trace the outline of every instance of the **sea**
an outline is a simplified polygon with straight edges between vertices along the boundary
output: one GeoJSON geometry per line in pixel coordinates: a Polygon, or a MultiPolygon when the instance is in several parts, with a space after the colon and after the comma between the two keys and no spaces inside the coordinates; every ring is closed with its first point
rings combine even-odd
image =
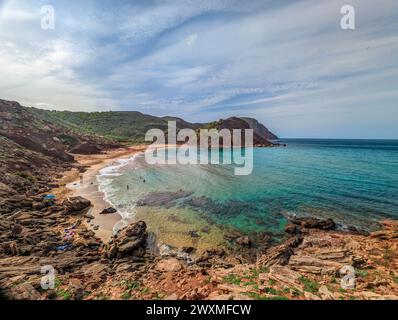
{"type": "Polygon", "coordinates": [[[332,218],[342,230],[352,225],[363,231],[376,230],[383,219],[398,219],[398,140],[347,140],[325,139],[282,139],[278,141],[286,146],[267,148],[255,148],[253,152],[253,170],[250,175],[238,176],[234,174],[234,165],[193,164],[189,165],[152,165],[147,163],[143,154],[137,154],[129,159],[120,160],[101,170],[97,178],[105,197],[120,213],[125,221],[144,220],[163,242],[172,245],[198,245],[204,248],[215,245],[222,245],[226,233],[255,234],[267,234],[276,239],[282,238],[288,216],[311,216],[324,219],[332,218]]]}

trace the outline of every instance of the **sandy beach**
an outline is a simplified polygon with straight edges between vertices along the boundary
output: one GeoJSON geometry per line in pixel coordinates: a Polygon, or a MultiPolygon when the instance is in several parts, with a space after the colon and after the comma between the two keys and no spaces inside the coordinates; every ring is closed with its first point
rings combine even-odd
{"type": "Polygon", "coordinates": [[[136,154],[145,150],[147,145],[138,145],[119,149],[110,150],[105,153],[97,155],[74,155],[78,164],[88,168],[84,173],[80,173],[77,167],[70,171],[66,172],[62,178],[58,180],[59,187],[51,191],[61,200],[67,197],[77,196],[81,196],[91,201],[92,206],[89,212],[94,218],[91,222],[85,222],[88,228],[92,229],[103,242],[108,242],[113,232],[113,228],[117,222],[121,220],[121,216],[117,213],[111,214],[99,214],[105,209],[112,206],[104,200],[105,196],[99,189],[97,178],[96,178],[100,170],[112,164],[117,160],[129,158],[136,154]]]}
{"type": "MultiPolygon", "coordinates": [[[[103,210],[113,206],[105,200],[105,195],[99,188],[97,177],[101,169],[115,164],[118,160],[131,158],[134,155],[147,149],[148,145],[137,145],[120,149],[110,150],[105,153],[97,155],[74,155],[78,165],[86,168],[85,173],[80,173],[78,167],[64,173],[63,177],[57,180],[59,187],[51,191],[61,201],[68,197],[80,196],[91,201],[92,206],[87,214],[95,218],[90,220],[88,219],[84,222],[89,229],[94,231],[96,236],[106,243],[109,241],[114,232],[114,228],[117,223],[122,221],[122,217],[119,213],[107,214],[100,214],[103,210]]],[[[180,215],[177,209],[171,209],[166,213],[162,215],[158,214],[159,210],[154,208],[146,208],[145,213],[138,210],[136,219],[147,221],[149,231],[153,231],[157,236],[157,241],[178,247],[196,247],[199,253],[209,248],[224,247],[223,231],[215,225],[209,225],[206,220],[199,218],[194,211],[190,215],[185,212],[184,217],[176,220],[172,217],[180,215]],[[201,233],[201,239],[192,238],[189,233],[192,228],[196,230],[207,229],[206,233],[201,233]]],[[[160,148],[165,148],[167,145],[161,145],[160,148]]],[[[172,148],[177,146],[171,145],[172,148]]]]}

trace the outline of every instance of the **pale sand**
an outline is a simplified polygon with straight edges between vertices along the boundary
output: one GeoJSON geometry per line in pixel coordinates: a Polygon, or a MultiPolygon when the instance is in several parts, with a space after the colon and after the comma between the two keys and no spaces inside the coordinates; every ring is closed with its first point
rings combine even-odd
{"type": "Polygon", "coordinates": [[[148,147],[144,145],[135,146],[121,149],[112,150],[100,155],[74,155],[77,162],[82,165],[89,167],[87,171],[80,175],[77,168],[65,173],[64,177],[58,180],[59,188],[53,190],[53,193],[61,200],[67,197],[76,196],[81,196],[91,201],[92,207],[89,212],[95,218],[89,223],[85,222],[88,228],[92,229],[100,239],[106,243],[109,241],[113,233],[113,228],[116,223],[122,219],[118,213],[101,215],[99,213],[104,209],[112,206],[104,199],[104,194],[100,191],[96,177],[101,169],[110,165],[120,159],[126,159],[131,157],[139,152],[143,152],[148,147]],[[99,230],[94,230],[94,226],[99,226],[99,230]]]}

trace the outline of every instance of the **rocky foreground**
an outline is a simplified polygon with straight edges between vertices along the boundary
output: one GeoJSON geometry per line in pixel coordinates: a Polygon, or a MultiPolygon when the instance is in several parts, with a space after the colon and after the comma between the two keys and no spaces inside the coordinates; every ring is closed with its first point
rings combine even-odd
{"type": "Polygon", "coordinates": [[[120,231],[108,244],[102,243],[84,224],[90,204],[88,200],[78,197],[65,200],[61,203],[39,196],[28,196],[2,184],[0,190],[2,199],[0,205],[0,285],[2,297],[6,299],[230,299],[259,299],[263,300],[286,299],[398,299],[398,224],[395,220],[381,222],[382,229],[369,235],[355,231],[347,232],[336,231],[334,222],[330,220],[323,221],[313,218],[292,218],[285,231],[291,235],[290,239],[278,246],[271,247],[258,257],[256,263],[247,263],[220,249],[209,250],[199,256],[191,255],[192,248],[180,248],[155,255],[147,250],[148,235],[145,222],[137,222],[120,231]],[[54,288],[43,289],[41,285],[43,275],[40,269],[45,266],[52,266],[56,271],[54,288]],[[355,280],[347,281],[355,287],[349,289],[341,285],[342,279],[346,275],[343,266],[351,265],[355,271],[355,280]]]}

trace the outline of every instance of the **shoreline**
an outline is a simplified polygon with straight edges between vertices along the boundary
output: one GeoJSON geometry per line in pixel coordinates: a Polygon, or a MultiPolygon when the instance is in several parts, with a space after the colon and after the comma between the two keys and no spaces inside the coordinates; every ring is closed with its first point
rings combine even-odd
{"type": "Polygon", "coordinates": [[[87,228],[93,231],[97,237],[101,239],[104,243],[108,242],[113,234],[115,224],[122,220],[122,216],[118,212],[110,214],[100,214],[101,211],[113,205],[105,200],[105,194],[99,189],[99,185],[97,180],[97,176],[100,170],[122,159],[127,159],[138,153],[146,150],[147,145],[136,145],[124,148],[106,151],[106,153],[93,155],[74,155],[79,167],[87,168],[82,174],[78,168],[74,168],[70,171],[65,172],[63,177],[58,180],[59,187],[52,190],[52,193],[62,200],[68,197],[73,197],[80,196],[87,199],[91,202],[91,207],[87,214],[93,216],[93,219],[88,219],[84,222],[87,228]]]}

